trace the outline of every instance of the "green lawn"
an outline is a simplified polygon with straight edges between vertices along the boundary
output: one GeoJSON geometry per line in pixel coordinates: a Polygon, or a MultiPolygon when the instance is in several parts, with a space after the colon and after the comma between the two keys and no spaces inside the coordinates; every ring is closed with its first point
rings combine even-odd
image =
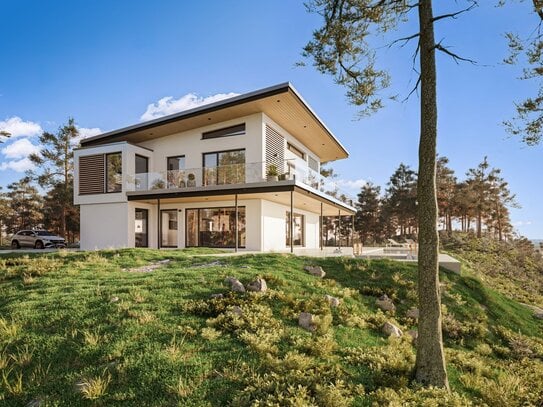
{"type": "Polygon", "coordinates": [[[388,339],[379,330],[386,320],[398,324],[405,332],[415,327],[415,321],[405,317],[406,310],[416,305],[416,266],[405,263],[334,258],[314,259],[284,255],[251,255],[236,257],[214,257],[214,250],[159,251],[142,248],[91,253],[75,252],[28,255],[17,254],[0,257],[0,405],[19,406],[39,399],[42,406],[164,406],[283,405],[292,406],[395,405],[484,405],[537,405],[543,401],[543,360],[542,322],[535,319],[529,310],[488,287],[471,273],[462,277],[443,272],[444,331],[453,393],[418,389],[411,382],[415,348],[406,334],[402,339],[388,339]],[[233,276],[246,283],[259,276],[268,281],[267,293],[230,294],[224,277],[233,276]],[[317,331],[313,334],[298,327],[297,318],[302,310],[317,315],[317,331]],[[384,314],[375,307],[375,297],[385,293],[396,302],[396,315],[384,314]],[[320,264],[328,274],[322,281],[303,271],[307,264],[320,264]],[[149,273],[126,271],[164,259],[172,261],[149,273]],[[334,295],[343,301],[338,308],[330,308],[323,295],[334,295]],[[223,299],[209,299],[213,293],[225,293],[223,299]],[[241,308],[241,316],[232,311],[235,305],[241,308]]]}

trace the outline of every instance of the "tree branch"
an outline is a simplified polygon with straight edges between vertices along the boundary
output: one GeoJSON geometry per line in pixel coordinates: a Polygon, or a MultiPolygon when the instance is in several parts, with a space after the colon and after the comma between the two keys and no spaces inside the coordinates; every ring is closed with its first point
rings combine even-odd
{"type": "Polygon", "coordinates": [[[399,42],[403,41],[403,44],[401,44],[401,47],[405,46],[409,41],[420,36],[420,33],[417,33],[406,37],[400,38],[395,40],[388,45],[388,48],[390,48],[395,44],[399,42]]]}
{"type": "Polygon", "coordinates": [[[448,48],[441,45],[441,43],[439,43],[434,46],[434,49],[438,50],[452,57],[454,61],[458,64],[459,64],[459,60],[460,61],[468,62],[475,65],[478,63],[476,61],[471,59],[462,57],[457,54],[452,52],[448,48]]]}
{"type": "MultiPolygon", "coordinates": [[[[463,13],[470,11],[474,8],[478,6],[478,2],[474,0],[470,3],[472,3],[468,8],[452,13],[445,14],[434,17],[431,21],[434,22],[441,20],[441,19],[450,18],[456,19],[457,16],[463,13]]],[[[533,0],[536,1],[538,0],[533,0]]]]}
{"type": "Polygon", "coordinates": [[[414,87],[413,88],[402,102],[406,102],[409,99],[411,95],[417,91],[420,85],[421,81],[421,77],[420,73],[419,73],[417,81],[414,87]]]}

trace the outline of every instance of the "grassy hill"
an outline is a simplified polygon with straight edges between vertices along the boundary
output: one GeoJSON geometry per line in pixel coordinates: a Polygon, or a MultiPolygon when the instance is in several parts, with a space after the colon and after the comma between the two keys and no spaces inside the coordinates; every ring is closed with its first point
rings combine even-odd
{"type": "MultiPolygon", "coordinates": [[[[90,253],[62,253],[51,255],[16,255],[0,258],[0,404],[8,406],[32,405],[51,406],[214,406],[232,405],[337,406],[403,405],[452,406],[480,405],[499,406],[541,405],[543,401],[543,322],[498,284],[488,284],[486,275],[473,271],[474,259],[466,260],[466,275],[460,276],[443,271],[444,331],[452,394],[434,389],[419,389],[411,382],[415,351],[410,335],[388,339],[380,330],[386,320],[396,324],[405,332],[416,327],[416,320],[406,317],[406,312],[416,304],[416,267],[409,264],[336,258],[314,259],[284,255],[251,255],[239,257],[214,257],[214,252],[184,251],[121,250],[90,253]],[[246,283],[263,276],[268,286],[267,293],[230,293],[224,278],[231,275],[246,283]],[[313,334],[298,327],[298,314],[303,311],[316,315],[316,330],[313,334]],[[375,306],[375,298],[385,293],[396,303],[396,313],[384,313],[375,306]],[[328,275],[322,280],[303,271],[305,265],[321,265],[328,275]],[[333,309],[324,297],[327,293],[341,299],[341,305],[333,309]],[[136,268],[170,259],[153,270],[136,268]],[[209,298],[215,293],[224,293],[224,298],[209,298]]],[[[517,293],[523,292],[518,283],[512,282],[517,293]]]]}

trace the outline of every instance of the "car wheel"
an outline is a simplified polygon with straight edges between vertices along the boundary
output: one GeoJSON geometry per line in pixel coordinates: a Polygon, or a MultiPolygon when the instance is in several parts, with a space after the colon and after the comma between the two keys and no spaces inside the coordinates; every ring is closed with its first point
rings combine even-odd
{"type": "Polygon", "coordinates": [[[19,249],[20,247],[19,243],[17,243],[19,242],[15,240],[11,242],[11,248],[14,249],[19,249]]]}
{"type": "Polygon", "coordinates": [[[44,249],[44,246],[42,241],[37,241],[35,244],[35,248],[38,249],[44,249]]]}

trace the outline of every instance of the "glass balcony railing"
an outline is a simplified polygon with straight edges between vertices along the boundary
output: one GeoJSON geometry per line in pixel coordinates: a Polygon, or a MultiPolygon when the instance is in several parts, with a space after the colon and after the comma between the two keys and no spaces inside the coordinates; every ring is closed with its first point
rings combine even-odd
{"type": "Polygon", "coordinates": [[[352,200],[347,194],[343,193],[339,187],[333,180],[323,177],[317,172],[308,167],[307,163],[302,160],[283,160],[285,161],[228,164],[211,167],[205,167],[157,172],[140,173],[127,177],[125,191],[148,191],[181,189],[225,185],[237,185],[268,182],[279,182],[289,180],[295,180],[303,183],[315,189],[326,193],[348,204],[352,204],[352,200]]]}

